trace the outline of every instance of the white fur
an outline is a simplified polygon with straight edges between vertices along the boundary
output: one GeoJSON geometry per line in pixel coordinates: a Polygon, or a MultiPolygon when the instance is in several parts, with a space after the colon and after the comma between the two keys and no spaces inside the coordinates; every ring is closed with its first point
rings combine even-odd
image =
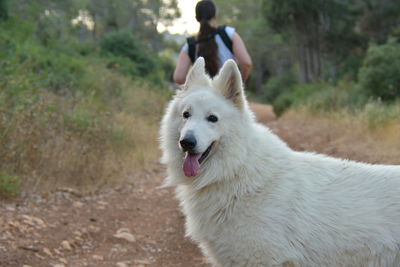
{"type": "Polygon", "coordinates": [[[293,151],[266,127],[256,123],[244,97],[238,69],[232,60],[224,65],[220,75],[213,80],[204,74],[204,60],[199,59],[188,75],[187,82],[182,89],[169,104],[161,126],[161,147],[163,151],[163,161],[168,167],[167,185],[177,185],[177,194],[186,218],[186,234],[196,241],[213,266],[286,266],[290,267],[355,266],[400,267],[400,167],[367,164],[333,158],[318,154],[293,151]],[[185,177],[182,169],[184,154],[179,146],[179,141],[187,130],[194,132],[200,151],[204,151],[211,142],[216,142],[207,160],[203,162],[196,177],[185,177]],[[204,119],[211,113],[218,116],[218,122],[212,123],[204,119]],[[182,118],[182,113],[189,108],[192,115],[189,119],[182,118]]]}

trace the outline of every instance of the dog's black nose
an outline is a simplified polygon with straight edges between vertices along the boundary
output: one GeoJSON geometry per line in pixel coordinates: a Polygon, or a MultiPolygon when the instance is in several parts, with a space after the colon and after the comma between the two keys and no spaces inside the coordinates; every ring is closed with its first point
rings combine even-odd
{"type": "Polygon", "coordinates": [[[193,150],[196,146],[197,143],[195,137],[191,135],[192,136],[188,136],[181,140],[180,143],[181,146],[184,151],[188,151],[193,150]]]}

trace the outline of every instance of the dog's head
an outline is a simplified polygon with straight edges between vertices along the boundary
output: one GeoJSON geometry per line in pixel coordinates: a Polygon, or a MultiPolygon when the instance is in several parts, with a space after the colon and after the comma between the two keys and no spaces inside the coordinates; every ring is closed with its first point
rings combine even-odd
{"type": "Polygon", "coordinates": [[[187,177],[192,177],[196,178],[209,170],[219,168],[229,168],[233,166],[223,166],[221,159],[225,157],[232,157],[232,153],[228,154],[239,140],[240,136],[244,133],[246,122],[252,119],[252,115],[247,106],[247,102],[244,95],[241,75],[235,62],[231,59],[225,63],[216,77],[212,79],[205,73],[204,58],[199,58],[191,69],[181,90],[171,103],[163,120],[162,127],[162,147],[164,154],[164,162],[177,168],[180,164],[180,173],[187,177]]]}

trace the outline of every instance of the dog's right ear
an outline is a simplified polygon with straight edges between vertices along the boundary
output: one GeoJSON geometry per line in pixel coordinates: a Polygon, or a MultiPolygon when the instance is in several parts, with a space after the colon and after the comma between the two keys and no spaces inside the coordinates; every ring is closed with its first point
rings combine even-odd
{"type": "Polygon", "coordinates": [[[211,85],[211,81],[207,74],[205,72],[205,62],[203,57],[199,57],[195,62],[193,66],[190,70],[186,78],[185,85],[184,83],[183,90],[187,90],[189,88],[193,85],[200,85],[209,86],[211,85]]]}
{"type": "Polygon", "coordinates": [[[230,59],[225,62],[220,71],[217,77],[214,78],[213,83],[216,88],[218,88],[223,96],[234,103],[237,107],[242,108],[245,106],[245,99],[243,91],[243,85],[241,75],[237,65],[234,60],[230,59]]]}

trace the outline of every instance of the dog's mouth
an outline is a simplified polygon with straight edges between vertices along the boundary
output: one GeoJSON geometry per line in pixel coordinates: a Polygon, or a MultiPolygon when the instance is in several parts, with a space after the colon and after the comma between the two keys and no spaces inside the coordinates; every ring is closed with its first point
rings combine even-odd
{"type": "Polygon", "coordinates": [[[207,158],[215,142],[212,142],[210,146],[202,153],[196,153],[186,152],[186,155],[184,160],[183,169],[185,176],[190,177],[196,176],[197,175],[200,168],[200,164],[202,164],[207,158]]]}

